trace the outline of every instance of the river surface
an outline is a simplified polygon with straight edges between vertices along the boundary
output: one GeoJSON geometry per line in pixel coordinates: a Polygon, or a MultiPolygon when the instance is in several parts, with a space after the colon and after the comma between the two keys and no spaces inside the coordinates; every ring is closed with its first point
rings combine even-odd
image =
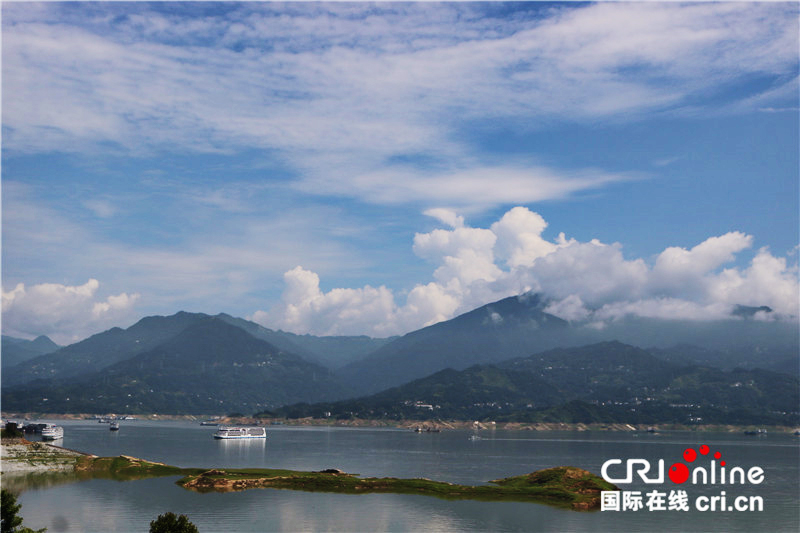
{"type": "MultiPolygon", "coordinates": [[[[504,502],[452,501],[423,496],[382,494],[350,495],[264,489],[222,494],[199,494],[178,487],[173,477],[121,482],[100,479],[76,482],[31,476],[18,479],[3,477],[3,484],[18,493],[25,526],[35,529],[47,527],[49,532],[147,532],[150,520],[167,511],[187,515],[202,533],[260,531],[372,531],[627,531],[631,532],[800,531],[800,438],[789,435],[748,436],[724,433],[667,432],[655,434],[618,432],[447,431],[421,434],[399,429],[269,426],[266,440],[222,441],[211,438],[215,428],[184,421],[124,421],[118,433],[95,421],[66,421],[62,446],[102,456],[129,455],[182,467],[255,467],[312,470],[336,468],[366,477],[420,477],[463,484],[476,484],[560,465],[578,466],[598,474],[607,459],[647,458],[654,466],[664,458],[665,468],[682,459],[684,450],[708,445],[712,454],[719,451],[729,467],[763,467],[765,480],[759,485],[676,485],[667,478],[661,485],[636,482],[621,487],[629,491],[651,492],[685,489],[691,510],[658,510],[574,512],[539,504],[504,502]],[[764,511],[701,511],[694,507],[698,497],[719,495],[725,490],[728,506],[739,496],[762,498],[764,511]]],[[[709,465],[706,456],[693,463],[709,465]]]]}

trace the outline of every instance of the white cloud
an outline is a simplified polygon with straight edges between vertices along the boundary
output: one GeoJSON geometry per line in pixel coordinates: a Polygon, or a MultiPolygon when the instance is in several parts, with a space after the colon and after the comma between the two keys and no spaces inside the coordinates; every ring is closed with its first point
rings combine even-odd
{"type": "Polygon", "coordinates": [[[726,269],[709,281],[708,292],[709,299],[724,302],[732,305],[736,304],[754,306],[768,305],[781,314],[796,316],[800,315],[798,300],[800,290],[798,286],[798,265],[788,266],[786,258],[774,257],[766,248],[761,248],[753,259],[749,267],[743,270],[735,269],[726,269]]]}
{"type": "Polygon", "coordinates": [[[398,321],[399,331],[408,331],[446,320],[452,317],[461,306],[461,299],[459,294],[444,287],[439,284],[431,282],[425,285],[417,285],[409,294],[406,300],[406,305],[401,308],[398,313],[398,321]]]}
{"type": "Polygon", "coordinates": [[[167,14],[138,3],[134,14],[123,4],[92,5],[92,9],[63,9],[60,4],[8,4],[3,19],[4,147],[8,153],[93,150],[99,142],[136,155],[166,146],[194,153],[268,148],[298,174],[294,186],[305,192],[343,195],[381,204],[420,202],[427,206],[451,205],[462,210],[561,198],[631,177],[617,173],[539,168],[513,157],[500,164],[485,161],[458,135],[466,123],[509,119],[526,129],[548,120],[633,120],[648,112],[675,112],[723,91],[725,98],[754,109],[794,106],[796,90],[796,38],[796,6],[780,3],[610,3],[525,9],[500,19],[478,4],[298,4],[244,3],[217,15],[202,13],[191,2],[167,14]],[[755,75],[775,80],[770,88],[745,94],[725,89],[755,75]],[[412,161],[431,159],[433,164],[394,164],[395,156],[412,161]]]}
{"type": "Polygon", "coordinates": [[[28,287],[21,283],[7,292],[2,293],[3,332],[12,336],[18,335],[26,338],[43,334],[50,336],[56,342],[62,344],[70,343],[84,338],[88,332],[102,330],[118,325],[119,321],[130,319],[139,295],[123,293],[101,299],[96,295],[101,284],[95,279],[91,279],[81,286],[70,286],[52,283],[38,284],[28,287]]]}
{"type": "Polygon", "coordinates": [[[440,265],[434,273],[434,277],[440,284],[445,285],[457,282],[463,285],[468,285],[478,280],[495,281],[502,271],[494,264],[493,250],[497,236],[490,230],[475,228],[461,227],[450,230],[434,230],[428,234],[415,234],[413,249],[418,256],[440,265]]]}
{"type": "Polygon", "coordinates": [[[736,254],[752,245],[753,237],[739,232],[731,232],[718,237],[712,237],[694,247],[690,250],[678,247],[670,247],[664,250],[657,258],[650,277],[650,283],[653,289],[674,296],[687,296],[704,290],[708,283],[707,274],[715,270],[724,264],[732,262],[736,254]]]}
{"type": "Polygon", "coordinates": [[[452,210],[441,208],[435,208],[424,211],[424,214],[435,218],[455,229],[460,228],[464,226],[464,217],[459,215],[452,210]]]}
{"type": "Polygon", "coordinates": [[[391,318],[395,310],[394,300],[390,291],[384,287],[375,288],[368,286],[357,289],[333,289],[326,293],[320,291],[318,275],[299,266],[285,273],[284,278],[286,286],[283,296],[284,305],[279,308],[281,313],[258,311],[252,315],[251,320],[294,332],[303,332],[314,331],[321,335],[358,335],[366,333],[378,336],[386,334],[387,323],[391,318]]]}
{"type": "Polygon", "coordinates": [[[596,306],[626,298],[638,298],[643,295],[648,279],[648,268],[643,259],[626,260],[623,256],[620,244],[608,245],[595,240],[586,243],[572,242],[528,265],[526,274],[537,281],[542,292],[555,299],[562,299],[577,293],[587,305],[596,306]]]}
{"type": "Polygon", "coordinates": [[[503,258],[508,266],[512,268],[531,264],[538,258],[549,254],[556,250],[556,245],[543,239],[541,235],[548,225],[541,216],[523,207],[515,207],[509,211],[496,223],[492,224],[491,230],[497,237],[497,250],[498,256],[503,258]]]}
{"type": "Polygon", "coordinates": [[[572,322],[582,322],[588,319],[591,315],[589,311],[581,299],[577,294],[572,294],[561,300],[557,300],[552,302],[546,307],[545,312],[549,313],[572,322]]]}
{"type": "Polygon", "coordinates": [[[344,175],[333,170],[324,173],[317,169],[311,169],[312,175],[295,185],[298,189],[309,193],[354,196],[372,203],[393,205],[417,202],[436,205],[447,204],[470,210],[483,209],[499,205],[518,203],[530,203],[567,198],[584,191],[596,189],[612,184],[640,178],[632,174],[604,172],[592,170],[566,171],[528,165],[524,167],[507,165],[458,169],[439,172],[421,168],[397,168],[391,167],[344,175]]]}
{"type": "Polygon", "coordinates": [[[615,320],[630,315],[649,318],[656,318],[672,320],[718,320],[730,318],[733,306],[721,302],[704,304],[686,300],[671,298],[653,298],[634,301],[623,301],[610,303],[605,305],[590,316],[596,321],[615,320]]]}
{"type": "Polygon", "coordinates": [[[385,288],[335,289],[327,293],[320,292],[318,275],[299,267],[287,273],[283,304],[266,313],[260,312],[253,317],[265,325],[275,324],[297,332],[321,333],[339,331],[397,334],[435,323],[495,300],[533,290],[550,299],[547,311],[565,319],[602,327],[604,322],[630,315],[665,319],[710,320],[729,318],[735,305],[768,306],[774,310],[773,319],[798,320],[800,290],[797,265],[789,266],[786,259],[774,257],[765,249],[759,250],[747,268],[721,268],[752,244],[753,237],[737,231],[708,239],[689,250],[672,246],[657,256],[652,267],[643,258],[625,259],[619,244],[608,245],[595,240],[582,243],[561,234],[555,242],[544,241],[542,233],[548,225],[541,216],[523,207],[514,207],[489,229],[473,228],[451,222],[462,219],[452,212],[439,212],[437,218],[452,227],[414,236],[414,253],[436,265],[431,283],[417,285],[406,295],[404,304],[396,304],[400,296],[385,288]],[[506,261],[507,271],[495,262],[499,259],[506,261]]]}
{"type": "Polygon", "coordinates": [[[664,250],[658,257],[653,272],[669,277],[673,276],[696,275],[710,271],[733,260],[736,253],[751,246],[753,238],[740,232],[731,232],[719,237],[712,237],[689,250],[677,247],[670,247],[664,250]]]}

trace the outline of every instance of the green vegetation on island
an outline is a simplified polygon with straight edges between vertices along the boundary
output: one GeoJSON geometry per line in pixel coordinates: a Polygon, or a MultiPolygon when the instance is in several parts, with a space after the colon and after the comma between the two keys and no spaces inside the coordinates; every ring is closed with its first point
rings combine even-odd
{"type": "Polygon", "coordinates": [[[129,456],[122,455],[117,457],[103,457],[85,456],[78,459],[75,470],[79,476],[89,478],[108,478],[121,481],[176,475],[185,475],[189,472],[195,472],[200,469],[184,469],[156,462],[152,462],[129,456]]]}
{"type": "Polygon", "coordinates": [[[490,481],[491,485],[469,486],[418,478],[412,479],[390,478],[363,478],[334,469],[317,472],[263,469],[214,469],[184,477],[177,483],[185,488],[201,492],[227,492],[258,488],[270,488],[352,494],[385,493],[426,495],[447,499],[464,499],[488,501],[514,501],[542,503],[580,510],[589,510],[599,507],[601,491],[618,490],[616,486],[585,470],[569,466],[561,466],[524,475],[490,481]]]}

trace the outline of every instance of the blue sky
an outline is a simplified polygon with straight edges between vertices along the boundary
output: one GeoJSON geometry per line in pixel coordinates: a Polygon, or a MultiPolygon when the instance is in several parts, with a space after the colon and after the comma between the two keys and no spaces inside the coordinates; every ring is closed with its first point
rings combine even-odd
{"type": "Polygon", "coordinates": [[[703,320],[728,316],[733,305],[770,305],[779,320],[798,319],[798,11],[796,3],[377,3],[78,3],[4,3],[2,14],[2,240],[3,332],[24,338],[46,333],[62,344],[114,326],[128,326],[142,316],[187,310],[245,316],[268,326],[304,333],[389,335],[409,331],[509,295],[533,289],[551,298],[551,312],[596,326],[629,314],[703,320]]]}

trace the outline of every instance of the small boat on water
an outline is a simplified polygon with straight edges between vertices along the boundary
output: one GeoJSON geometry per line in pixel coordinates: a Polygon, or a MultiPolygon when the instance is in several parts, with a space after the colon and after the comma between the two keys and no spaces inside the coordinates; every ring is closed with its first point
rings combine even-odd
{"type": "Polygon", "coordinates": [[[55,440],[63,438],[64,434],[63,427],[52,424],[45,424],[45,427],[41,429],[42,440],[55,440]]]}
{"type": "Polygon", "coordinates": [[[118,422],[115,421],[110,423],[110,431],[118,431],[120,428],[119,422],[118,422]]]}
{"type": "Polygon", "coordinates": [[[213,436],[215,439],[243,439],[266,438],[266,431],[264,427],[254,426],[243,427],[225,426],[220,426],[213,436]]]}

